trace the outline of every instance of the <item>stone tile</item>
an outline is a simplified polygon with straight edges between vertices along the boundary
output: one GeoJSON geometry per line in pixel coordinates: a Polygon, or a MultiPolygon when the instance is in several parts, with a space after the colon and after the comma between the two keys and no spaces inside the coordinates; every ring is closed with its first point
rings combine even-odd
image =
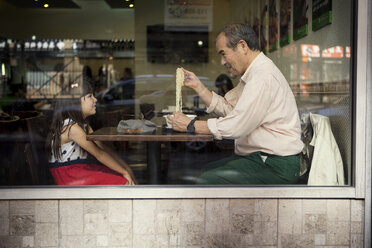
{"type": "Polygon", "coordinates": [[[350,224],[351,224],[351,234],[362,234],[363,232],[363,222],[352,221],[350,224]]]}
{"type": "Polygon", "coordinates": [[[162,248],[160,244],[157,241],[157,239],[155,235],[154,235],[135,234],[133,236],[133,248],[162,248]]]}
{"type": "Polygon", "coordinates": [[[253,241],[255,245],[264,246],[272,245],[276,245],[277,243],[277,222],[270,221],[266,221],[264,222],[255,222],[255,228],[258,227],[254,232],[253,241]]]}
{"type": "Polygon", "coordinates": [[[309,199],[306,199],[302,200],[302,209],[303,213],[322,214],[326,214],[327,212],[327,200],[325,199],[315,199],[317,200],[309,199]]]}
{"type": "Polygon", "coordinates": [[[218,233],[210,234],[212,233],[207,233],[206,236],[206,248],[212,248],[221,247],[226,248],[224,247],[235,248],[240,248],[241,242],[241,240],[235,235],[231,235],[228,233],[218,233]]]}
{"type": "Polygon", "coordinates": [[[283,234],[279,235],[279,242],[278,247],[281,248],[312,248],[315,246],[314,235],[310,234],[293,234],[295,235],[287,234],[283,234]]]}
{"type": "Polygon", "coordinates": [[[238,213],[231,213],[230,216],[230,232],[234,234],[246,234],[253,233],[254,225],[254,215],[252,214],[238,213]]]}
{"type": "Polygon", "coordinates": [[[133,200],[133,233],[136,234],[145,234],[145,235],[150,237],[156,233],[155,228],[155,222],[156,204],[156,200],[133,200]]]}
{"type": "Polygon", "coordinates": [[[258,201],[253,199],[231,199],[230,202],[230,212],[235,213],[254,214],[255,212],[255,205],[256,205],[258,201]]]}
{"type": "Polygon", "coordinates": [[[106,235],[97,235],[96,239],[97,237],[96,243],[98,247],[104,247],[108,246],[108,236],[106,235]]]}
{"type": "Polygon", "coordinates": [[[351,200],[351,221],[364,221],[364,201],[362,200],[351,200]]]}
{"type": "Polygon", "coordinates": [[[278,200],[264,199],[257,199],[259,200],[255,200],[255,204],[254,213],[255,221],[274,221],[276,222],[278,218],[278,200]]]}
{"type": "Polygon", "coordinates": [[[107,234],[108,232],[108,220],[106,216],[106,214],[84,214],[84,234],[91,235],[103,234],[107,234]]]}
{"type": "Polygon", "coordinates": [[[32,215],[12,215],[10,218],[10,234],[13,235],[34,235],[35,233],[35,225],[34,216],[32,215]]]}
{"type": "Polygon", "coordinates": [[[240,235],[240,247],[253,246],[254,246],[254,239],[255,235],[253,234],[248,234],[244,235],[240,235]]]}
{"type": "Polygon", "coordinates": [[[108,206],[109,222],[131,222],[132,220],[132,200],[109,200],[108,202],[108,206]]]}
{"type": "Polygon", "coordinates": [[[35,201],[29,200],[19,200],[15,201],[9,201],[9,210],[11,215],[34,215],[35,213],[35,201]]]}
{"type": "Polygon", "coordinates": [[[331,199],[333,200],[327,200],[327,221],[350,221],[350,200],[335,200],[331,199]]]}
{"type": "Polygon", "coordinates": [[[164,210],[156,214],[155,222],[156,234],[174,235],[179,233],[180,231],[181,215],[181,210],[179,209],[175,209],[173,210],[164,210]]]}
{"type": "Polygon", "coordinates": [[[83,234],[84,227],[83,208],[83,201],[81,200],[62,200],[58,203],[60,204],[59,209],[59,221],[61,230],[61,235],[78,235],[83,234]]]}
{"type": "Polygon", "coordinates": [[[60,240],[60,243],[59,248],[91,248],[96,247],[96,236],[88,235],[68,235],[66,236],[62,236],[60,240]]]}
{"type": "Polygon", "coordinates": [[[304,233],[315,234],[325,234],[327,229],[327,217],[325,213],[321,214],[318,214],[308,213],[304,215],[304,222],[303,231],[304,233]]]}
{"type": "Polygon", "coordinates": [[[46,201],[36,201],[35,206],[35,222],[41,223],[45,223],[58,222],[58,201],[54,200],[48,200],[46,201]]]}
{"type": "Polygon", "coordinates": [[[5,215],[3,216],[8,216],[9,214],[9,201],[6,201],[0,200],[0,216],[5,215]]]}
{"type": "Polygon", "coordinates": [[[342,222],[328,221],[327,224],[327,245],[344,245],[348,246],[350,243],[350,222],[342,222]]]}
{"type": "Polygon", "coordinates": [[[350,247],[353,248],[363,248],[364,240],[363,234],[351,234],[351,240],[350,247]]]}
{"type": "Polygon", "coordinates": [[[324,234],[316,234],[314,235],[315,241],[315,245],[318,246],[322,245],[323,247],[326,243],[326,235],[324,234]]]}
{"type": "Polygon", "coordinates": [[[84,214],[100,214],[104,215],[108,213],[108,201],[106,200],[84,200],[83,203],[84,214]]]}
{"type": "Polygon", "coordinates": [[[204,242],[204,234],[205,236],[204,229],[204,222],[186,222],[188,223],[183,223],[181,229],[181,245],[184,246],[202,246],[204,242]]]}
{"type": "Polygon", "coordinates": [[[34,236],[23,236],[22,239],[22,247],[28,247],[26,248],[33,247],[34,247],[34,236]]]}
{"type": "Polygon", "coordinates": [[[193,222],[204,221],[205,215],[205,200],[193,199],[189,199],[187,200],[183,200],[181,201],[182,211],[182,221],[189,222],[193,222]]]}
{"type": "Polygon", "coordinates": [[[0,248],[18,248],[22,247],[23,241],[21,236],[0,236],[0,248]]]}
{"type": "Polygon", "coordinates": [[[181,200],[176,199],[172,199],[170,200],[158,200],[156,201],[156,205],[157,211],[163,211],[172,210],[176,210],[174,209],[180,210],[182,209],[182,205],[183,201],[181,200]]]}
{"type": "Polygon", "coordinates": [[[132,224],[130,223],[110,223],[109,232],[109,241],[108,243],[110,247],[115,246],[122,246],[131,247],[132,245],[132,224]]]}
{"type": "Polygon", "coordinates": [[[10,232],[9,225],[9,201],[0,201],[0,236],[5,235],[9,235],[9,230],[10,232]]]}
{"type": "Polygon", "coordinates": [[[279,200],[279,211],[278,215],[279,227],[278,233],[281,234],[290,234],[292,235],[297,234],[301,234],[302,232],[302,200],[279,200]]]}
{"type": "Polygon", "coordinates": [[[58,246],[58,223],[38,223],[36,224],[35,237],[35,246],[41,247],[50,246],[58,246]]]}
{"type": "Polygon", "coordinates": [[[181,245],[181,238],[179,233],[175,233],[175,234],[168,235],[164,234],[157,234],[155,235],[156,239],[156,242],[159,247],[184,247],[182,246],[181,245]]]}
{"type": "Polygon", "coordinates": [[[230,228],[229,221],[229,210],[230,212],[229,204],[229,200],[219,199],[209,199],[207,200],[206,201],[206,233],[211,234],[224,234],[228,233],[230,228]]]}

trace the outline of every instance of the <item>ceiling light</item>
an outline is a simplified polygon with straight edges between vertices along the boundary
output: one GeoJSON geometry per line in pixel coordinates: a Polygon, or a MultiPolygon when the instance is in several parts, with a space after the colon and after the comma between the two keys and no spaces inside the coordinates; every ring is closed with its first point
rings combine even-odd
{"type": "Polygon", "coordinates": [[[44,7],[47,8],[49,7],[49,4],[45,3],[47,4],[44,4],[44,7]]]}
{"type": "Polygon", "coordinates": [[[132,8],[134,7],[134,4],[129,4],[129,7],[132,8]]]}
{"type": "Polygon", "coordinates": [[[36,36],[34,35],[32,35],[32,40],[36,40],[36,36]]]}

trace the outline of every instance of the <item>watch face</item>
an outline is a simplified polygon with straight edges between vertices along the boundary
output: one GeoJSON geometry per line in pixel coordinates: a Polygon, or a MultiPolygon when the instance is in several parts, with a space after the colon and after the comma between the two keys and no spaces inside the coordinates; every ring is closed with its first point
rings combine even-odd
{"type": "Polygon", "coordinates": [[[183,2],[180,4],[179,5],[179,1],[170,0],[169,3],[168,12],[172,15],[176,17],[180,17],[184,15],[186,12],[186,6],[185,2],[183,2]]]}

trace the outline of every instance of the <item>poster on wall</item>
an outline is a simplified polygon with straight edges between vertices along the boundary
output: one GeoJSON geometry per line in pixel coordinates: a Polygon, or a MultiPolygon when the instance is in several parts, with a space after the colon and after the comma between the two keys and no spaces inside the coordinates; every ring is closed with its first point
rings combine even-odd
{"type": "Polygon", "coordinates": [[[269,51],[272,52],[278,49],[278,14],[276,0],[269,0],[269,51]]]}
{"type": "Polygon", "coordinates": [[[164,27],[165,31],[209,31],[209,32],[213,31],[213,0],[195,0],[191,1],[177,0],[165,0],[164,19],[164,27]],[[209,30],[204,30],[206,26],[209,30]]]}
{"type": "Polygon", "coordinates": [[[327,25],[332,23],[332,1],[330,0],[312,0],[313,7],[312,12],[312,30],[315,31],[327,25]]]}
{"type": "Polygon", "coordinates": [[[293,10],[293,40],[297,40],[307,35],[308,33],[308,5],[307,0],[296,0],[296,3],[294,3],[293,10]]]}
{"type": "Polygon", "coordinates": [[[261,51],[266,54],[267,54],[268,50],[268,5],[266,0],[262,0],[264,1],[260,1],[260,44],[261,51]]]}
{"type": "Polygon", "coordinates": [[[282,47],[288,45],[290,42],[290,32],[291,12],[291,0],[280,0],[280,46],[282,47]]]}

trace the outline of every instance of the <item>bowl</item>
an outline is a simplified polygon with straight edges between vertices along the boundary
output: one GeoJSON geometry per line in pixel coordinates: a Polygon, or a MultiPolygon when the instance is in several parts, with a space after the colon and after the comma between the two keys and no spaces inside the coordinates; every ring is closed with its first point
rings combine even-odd
{"type": "MultiPolygon", "coordinates": [[[[166,122],[166,128],[172,129],[172,125],[169,121],[168,119],[168,115],[164,115],[163,117],[165,118],[166,122]]],[[[193,114],[186,114],[187,117],[191,119],[193,119],[197,117],[197,115],[193,114]]],[[[171,115],[169,116],[174,116],[172,115],[171,115]]]]}

